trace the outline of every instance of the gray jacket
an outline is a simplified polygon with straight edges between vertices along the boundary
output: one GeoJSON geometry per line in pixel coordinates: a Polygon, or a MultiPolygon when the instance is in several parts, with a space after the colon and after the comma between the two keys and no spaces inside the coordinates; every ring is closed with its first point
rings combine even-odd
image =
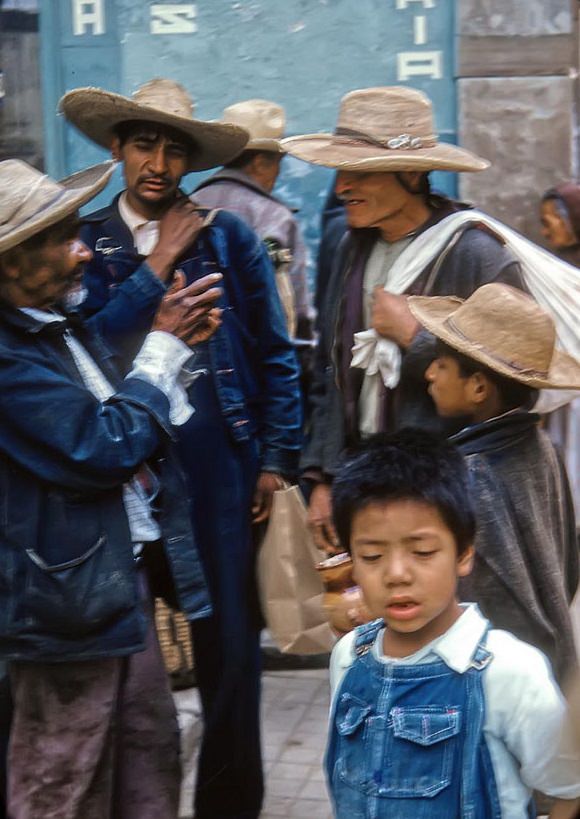
{"type": "Polygon", "coordinates": [[[207,208],[222,208],[236,214],[252,228],[262,240],[273,240],[290,251],[292,258],[289,273],[295,297],[297,319],[312,320],[314,315],[312,300],[308,285],[306,265],[306,252],[297,221],[290,208],[263,188],[242,171],[224,168],[201,183],[194,192],[193,199],[207,208]]]}
{"type": "MultiPolygon", "coordinates": [[[[309,398],[312,412],[309,439],[302,456],[301,470],[313,479],[332,478],[342,451],[358,439],[356,413],[358,396],[349,379],[357,376],[349,374],[350,350],[343,351],[342,358],[336,344],[342,333],[346,302],[356,297],[351,285],[365,264],[378,234],[376,230],[354,230],[346,234],[339,247],[321,311],[319,326],[321,333],[309,398]]],[[[418,278],[407,293],[427,295],[453,295],[466,298],[483,284],[498,281],[524,289],[519,265],[497,238],[486,230],[470,226],[447,252],[434,277],[429,276],[437,260],[418,278]]],[[[385,390],[385,431],[391,431],[402,426],[417,426],[449,434],[452,430],[446,429],[437,417],[433,403],[427,392],[424,372],[434,357],[435,339],[429,334],[421,331],[403,355],[400,383],[396,390],[385,390]]],[[[451,212],[447,206],[444,216],[451,212]]]]}

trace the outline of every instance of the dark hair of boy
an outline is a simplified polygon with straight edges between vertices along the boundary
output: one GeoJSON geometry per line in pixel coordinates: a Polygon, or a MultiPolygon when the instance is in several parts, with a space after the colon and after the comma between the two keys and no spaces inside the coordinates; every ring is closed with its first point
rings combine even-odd
{"type": "Polygon", "coordinates": [[[371,437],[358,447],[347,453],[333,483],[332,495],[334,521],[341,547],[349,553],[352,522],[355,514],[370,505],[402,500],[413,500],[435,507],[455,538],[458,556],[464,553],[473,542],[475,534],[475,515],[470,496],[467,471],[464,459],[456,447],[433,434],[413,429],[408,429],[392,435],[377,435],[371,437]]]}
{"type": "Polygon", "coordinates": [[[459,371],[462,378],[468,378],[476,373],[480,373],[496,387],[503,412],[519,408],[526,410],[531,410],[537,400],[539,391],[534,388],[513,379],[501,375],[474,359],[456,350],[441,340],[437,338],[435,357],[449,357],[455,360],[458,365],[459,371]]]}

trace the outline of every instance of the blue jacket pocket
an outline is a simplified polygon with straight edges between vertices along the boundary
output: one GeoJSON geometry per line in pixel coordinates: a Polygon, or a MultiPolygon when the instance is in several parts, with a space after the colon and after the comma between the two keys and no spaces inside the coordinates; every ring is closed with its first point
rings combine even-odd
{"type": "Polygon", "coordinates": [[[86,636],[113,622],[135,605],[136,594],[133,584],[115,558],[114,551],[103,534],[81,555],[60,564],[50,564],[32,548],[25,551],[28,559],[26,586],[23,602],[25,618],[40,631],[72,637],[86,636]]]}

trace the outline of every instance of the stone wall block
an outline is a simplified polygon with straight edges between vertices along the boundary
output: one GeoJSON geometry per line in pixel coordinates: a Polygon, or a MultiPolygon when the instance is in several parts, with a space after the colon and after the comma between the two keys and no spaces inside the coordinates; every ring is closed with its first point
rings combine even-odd
{"type": "Polygon", "coordinates": [[[574,81],[568,77],[464,78],[458,81],[459,103],[459,144],[492,161],[492,167],[485,172],[460,175],[460,193],[463,198],[477,204],[489,213],[534,239],[539,240],[538,205],[542,193],[548,188],[573,176],[573,149],[574,81]]]}

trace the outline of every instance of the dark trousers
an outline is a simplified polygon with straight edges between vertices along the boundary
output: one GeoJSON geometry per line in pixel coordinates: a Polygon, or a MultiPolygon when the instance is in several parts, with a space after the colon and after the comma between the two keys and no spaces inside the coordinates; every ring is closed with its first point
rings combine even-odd
{"type": "Polygon", "coordinates": [[[12,663],[10,669],[14,708],[9,754],[9,814],[12,819],[169,819],[177,819],[181,777],[177,716],[154,627],[151,607],[143,572],[140,577],[148,625],[145,650],[127,657],[60,663],[25,662],[12,663]]]}
{"type": "Polygon", "coordinates": [[[0,819],[4,819],[7,815],[6,811],[7,797],[7,757],[9,736],[13,709],[7,665],[1,662],[0,667],[0,819]]]}
{"type": "Polygon", "coordinates": [[[203,709],[204,727],[198,769],[195,802],[195,819],[257,819],[264,796],[259,724],[260,676],[259,622],[256,605],[254,559],[251,526],[251,503],[257,476],[256,450],[252,442],[235,443],[223,421],[214,391],[211,376],[200,376],[190,391],[190,399],[196,413],[180,431],[179,449],[192,491],[192,519],[210,590],[214,612],[211,618],[194,622],[192,628],[197,677],[203,709]]]}

